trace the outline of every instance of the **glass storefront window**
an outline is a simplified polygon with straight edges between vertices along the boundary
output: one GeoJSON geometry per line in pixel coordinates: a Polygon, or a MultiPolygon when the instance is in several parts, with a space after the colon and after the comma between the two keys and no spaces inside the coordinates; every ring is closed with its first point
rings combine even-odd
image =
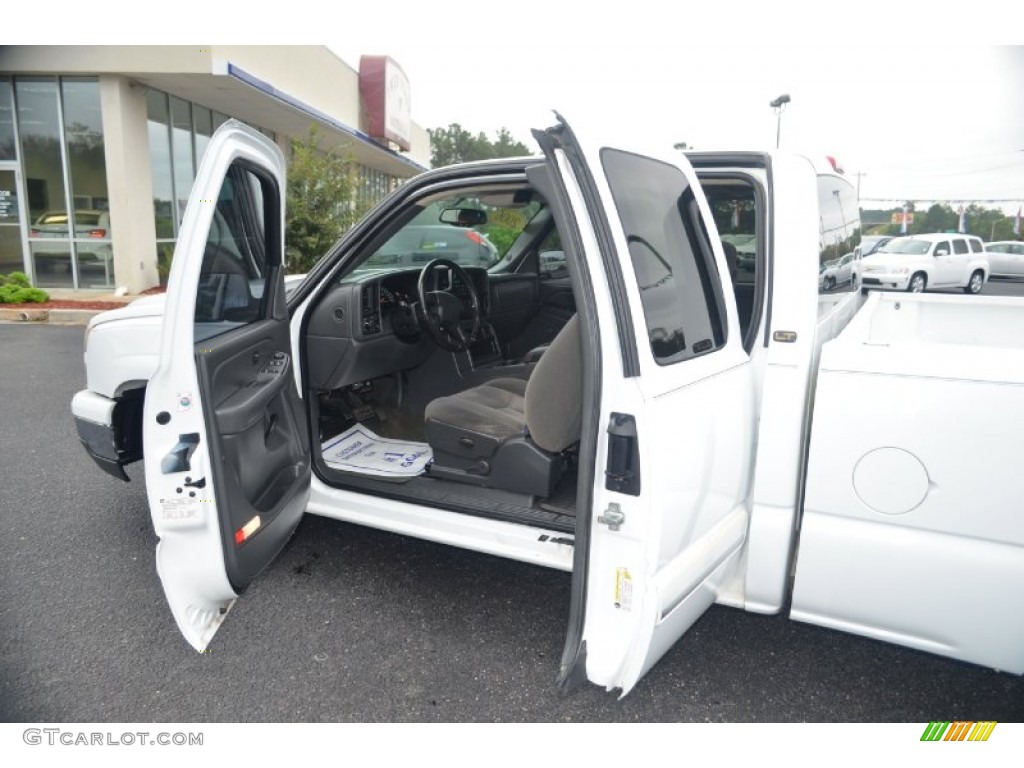
{"type": "Polygon", "coordinates": [[[33,222],[49,211],[66,211],[57,98],[57,84],[55,78],[19,78],[16,83],[18,114],[24,171],[30,215],[33,222]]]}
{"type": "Polygon", "coordinates": [[[12,85],[9,78],[0,78],[0,160],[12,160],[16,159],[12,85]]]}
{"type": "Polygon", "coordinates": [[[79,286],[85,288],[113,286],[111,232],[104,152],[104,137],[100,106],[99,85],[96,80],[83,78],[63,78],[61,82],[66,143],[73,205],[73,225],[79,286]]]}
{"type": "Polygon", "coordinates": [[[174,238],[176,234],[169,129],[169,114],[166,94],[158,91],[150,90],[147,95],[148,117],[148,130],[156,233],[157,239],[174,238]]]}
{"type": "Polygon", "coordinates": [[[22,253],[20,209],[18,187],[14,170],[0,169],[0,274],[7,274],[14,271],[24,271],[22,253]]]}
{"type": "Polygon", "coordinates": [[[57,82],[55,77],[24,77],[15,80],[17,112],[30,223],[30,246],[37,286],[73,286],[69,222],[68,221],[62,155],[57,82]]]}
{"type": "MultiPolygon", "coordinates": [[[[161,284],[166,284],[175,245],[178,228],[183,217],[197,168],[209,144],[212,134],[230,117],[211,109],[150,88],[147,94],[149,141],[158,255],[158,268],[161,284]]],[[[273,132],[258,128],[273,138],[273,132]]]]}
{"type": "Polygon", "coordinates": [[[177,223],[182,221],[194,177],[191,103],[170,95],[172,161],[177,203],[177,223]]]}
{"type": "Polygon", "coordinates": [[[213,132],[212,114],[210,109],[197,105],[193,105],[193,114],[195,130],[195,152],[196,166],[198,167],[204,154],[213,132]]]}

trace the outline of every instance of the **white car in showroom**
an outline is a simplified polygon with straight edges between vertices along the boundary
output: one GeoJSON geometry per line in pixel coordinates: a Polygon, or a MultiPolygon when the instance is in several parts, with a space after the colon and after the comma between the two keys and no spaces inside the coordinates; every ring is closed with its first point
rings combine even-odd
{"type": "Polygon", "coordinates": [[[863,287],[921,292],[935,288],[961,288],[967,293],[976,294],[981,291],[990,274],[990,269],[981,238],[958,234],[936,233],[894,238],[873,254],[863,259],[861,269],[863,287]]]}

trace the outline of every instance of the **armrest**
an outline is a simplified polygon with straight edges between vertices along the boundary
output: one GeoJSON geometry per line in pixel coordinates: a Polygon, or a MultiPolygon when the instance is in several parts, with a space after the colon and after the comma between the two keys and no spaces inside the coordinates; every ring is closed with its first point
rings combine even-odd
{"type": "Polygon", "coordinates": [[[532,349],[523,356],[522,362],[527,363],[533,363],[537,362],[548,348],[550,344],[544,344],[532,349]]]}

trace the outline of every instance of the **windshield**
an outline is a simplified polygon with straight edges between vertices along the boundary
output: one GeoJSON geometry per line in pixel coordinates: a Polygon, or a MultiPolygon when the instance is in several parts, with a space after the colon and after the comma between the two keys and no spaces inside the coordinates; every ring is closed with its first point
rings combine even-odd
{"type": "Polygon", "coordinates": [[[465,194],[455,195],[429,203],[364,261],[356,272],[423,265],[434,259],[446,258],[462,266],[490,268],[501,261],[532,218],[542,210],[544,204],[538,200],[523,202],[512,191],[471,197],[465,194]]]}
{"type": "Polygon", "coordinates": [[[902,238],[893,240],[879,248],[876,253],[881,254],[885,253],[919,255],[927,254],[932,244],[929,240],[922,240],[911,238],[902,238]]]}

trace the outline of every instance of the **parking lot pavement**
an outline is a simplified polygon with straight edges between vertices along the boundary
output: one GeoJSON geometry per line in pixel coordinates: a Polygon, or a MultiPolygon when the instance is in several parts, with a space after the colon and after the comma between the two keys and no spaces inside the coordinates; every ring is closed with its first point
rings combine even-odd
{"type": "Polygon", "coordinates": [[[126,485],[98,471],[78,444],[67,403],[84,381],[81,329],[0,324],[0,425],[3,491],[0,504],[6,535],[0,538],[0,716],[5,721],[916,721],[956,719],[1024,720],[1024,679],[776,617],[713,607],[624,700],[590,685],[564,697],[555,688],[569,605],[570,575],[310,516],[278,559],[237,603],[207,654],[195,654],[179,635],[163,599],[153,560],[154,544],[139,465],[129,469],[133,481],[126,485]]]}

